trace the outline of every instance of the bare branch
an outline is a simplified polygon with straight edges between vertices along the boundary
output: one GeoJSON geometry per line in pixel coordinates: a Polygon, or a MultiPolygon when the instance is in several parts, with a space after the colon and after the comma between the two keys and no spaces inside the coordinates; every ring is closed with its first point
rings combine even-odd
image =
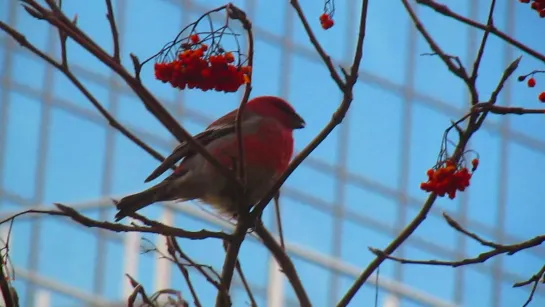
{"type": "Polygon", "coordinates": [[[130,55],[133,66],[135,73],[135,77],[139,83],[140,81],[141,83],[140,72],[141,74],[142,65],[136,55],[132,53],[130,53],[130,55]]]}
{"type": "Polygon", "coordinates": [[[41,13],[30,6],[28,6],[23,3],[22,6],[29,15],[39,20],[45,19],[41,13]]]}
{"type": "Polygon", "coordinates": [[[255,227],[255,232],[269,250],[273,255],[290,283],[299,301],[300,307],[308,307],[312,306],[311,302],[304,288],[296,270],[290,258],[276,241],[272,235],[268,232],[262,222],[258,220],[255,227]]]}
{"type": "MultiPolygon", "coordinates": [[[[459,261],[422,260],[413,260],[387,255],[385,252],[375,248],[369,247],[369,250],[377,256],[382,257],[404,264],[430,265],[433,266],[447,266],[456,267],[478,263],[482,263],[491,258],[502,253],[506,253],[510,255],[514,254],[516,249],[518,251],[529,247],[524,247],[525,242],[530,242],[536,238],[514,245],[500,245],[496,243],[492,243],[484,240],[474,234],[464,230],[460,230],[465,234],[480,242],[484,245],[491,246],[497,246],[497,248],[489,252],[480,254],[478,257],[473,258],[469,258],[459,261]],[[507,250],[512,250],[511,252],[507,252],[507,250]]],[[[512,286],[515,288],[533,284],[531,291],[527,300],[523,305],[523,307],[528,306],[532,300],[539,282],[545,279],[545,264],[538,272],[528,279],[524,281],[516,283],[512,286]]],[[[532,245],[537,243],[532,242],[530,247],[536,246],[542,244],[532,245]]],[[[543,240],[545,240],[545,236],[543,236],[543,240]]]]}
{"type": "Polygon", "coordinates": [[[445,53],[439,46],[431,36],[425,28],[417,16],[415,12],[407,0],[401,0],[405,8],[417,29],[425,39],[433,51],[433,55],[434,54],[438,55],[452,73],[464,81],[464,82],[469,83],[469,78],[465,69],[460,60],[456,57],[450,56],[445,53]],[[453,59],[456,63],[456,66],[453,62],[453,59]]]}
{"type": "Polygon", "coordinates": [[[21,212],[1,221],[0,224],[10,221],[21,215],[36,213],[57,216],[66,216],[84,226],[91,228],[99,228],[109,230],[115,232],[132,232],[153,233],[167,236],[171,236],[191,239],[194,240],[201,240],[209,238],[216,238],[226,240],[231,240],[231,236],[223,232],[214,232],[205,230],[197,231],[189,231],[173,227],[157,222],[152,222],[153,226],[144,226],[132,225],[132,226],[104,221],[103,222],[91,219],[81,214],[73,208],[58,203],[54,205],[59,209],[59,211],[51,210],[38,210],[32,209],[21,212]]]}
{"type": "Polygon", "coordinates": [[[131,285],[134,289],[132,294],[129,296],[128,301],[128,305],[129,307],[133,307],[137,296],[139,294],[141,295],[143,302],[147,304],[152,307],[156,305],[154,304],[146,293],[144,287],[132,277],[128,274],[125,274],[129,280],[131,284],[131,285]]]}
{"type": "Polygon", "coordinates": [[[489,112],[493,114],[504,115],[512,114],[516,115],[533,114],[538,114],[542,115],[545,114],[545,109],[528,109],[520,107],[507,107],[503,106],[493,105],[489,103],[480,103],[475,105],[473,109],[479,112],[489,112]]]}
{"type": "MultiPolygon", "coordinates": [[[[330,56],[326,52],[318,41],[310,26],[300,5],[298,0],[291,0],[290,2],[297,14],[300,19],[309,39],[324,63],[327,67],[333,79],[341,91],[345,92],[346,85],[340,76],[333,63],[330,56]]],[[[364,0],[363,8],[366,12],[367,5],[366,4],[367,0],[364,0]]],[[[358,65],[359,68],[359,62],[358,65]]]]}
{"type": "Polygon", "coordinates": [[[3,260],[5,259],[0,259],[0,290],[2,294],[6,306],[16,306],[15,301],[12,295],[12,292],[8,277],[5,272],[6,266],[4,265],[8,262],[3,260]]]}
{"type": "Polygon", "coordinates": [[[474,233],[470,232],[465,229],[457,222],[453,219],[447,214],[443,212],[443,216],[449,225],[450,226],[456,230],[471,238],[476,241],[485,246],[493,248],[498,248],[501,246],[491,241],[484,240],[474,233]]]}
{"type": "Polygon", "coordinates": [[[416,0],[417,3],[427,6],[431,8],[437,12],[443,15],[454,19],[465,24],[470,26],[481,30],[486,31],[501,39],[511,45],[514,46],[527,53],[539,60],[545,63],[545,56],[513,38],[509,35],[499,30],[492,24],[486,25],[473,20],[456,13],[449,9],[446,5],[438,3],[432,0],[416,0]]]}
{"type": "Polygon", "coordinates": [[[216,289],[220,290],[222,289],[219,280],[221,280],[220,276],[211,266],[203,265],[198,264],[187,255],[180,247],[177,241],[173,238],[167,236],[167,248],[173,248],[175,252],[177,252],[180,257],[188,263],[186,266],[190,266],[195,268],[199,273],[203,275],[208,282],[213,285],[216,289]],[[214,276],[210,275],[210,273],[205,270],[205,268],[209,270],[214,276]]]}
{"type": "Polygon", "coordinates": [[[540,270],[540,271],[532,276],[532,277],[525,281],[517,283],[513,285],[514,288],[519,287],[525,286],[531,283],[533,284],[531,291],[527,300],[523,305],[523,307],[529,306],[529,305],[532,300],[536,290],[539,282],[541,280],[545,278],[545,264],[540,270]]]}
{"type": "MultiPolygon", "coordinates": [[[[241,280],[250,300],[251,306],[253,307],[257,307],[257,302],[256,302],[250,287],[247,281],[243,272],[242,267],[239,260],[237,258],[236,265],[236,270],[241,280]]],[[[226,252],[227,252],[227,250],[228,246],[226,242],[224,242],[223,246],[226,252]]]]}
{"type": "Polygon", "coordinates": [[[249,306],[253,307],[257,307],[258,306],[250,287],[243,273],[243,271],[240,263],[237,259],[236,266],[237,273],[239,274],[239,275],[250,300],[251,305],[249,306]]]}
{"type": "Polygon", "coordinates": [[[226,290],[224,291],[219,291],[216,300],[216,307],[229,306],[231,301],[229,294],[229,292],[239,252],[249,226],[247,223],[247,219],[240,219],[232,235],[234,239],[228,244],[227,250],[222,269],[221,278],[222,276],[221,284],[221,288],[226,290]]]}
{"type": "Polygon", "coordinates": [[[521,59],[521,57],[519,57],[513,61],[505,70],[502,75],[502,76],[495,89],[492,93],[490,98],[489,101],[491,103],[495,103],[499,94],[508,78],[513,74],[516,69],[517,69],[521,59]]]}
{"type": "MultiPolygon", "coordinates": [[[[470,77],[471,82],[474,88],[475,87],[479,69],[482,58],[487,41],[490,31],[486,29],[482,37],[481,43],[479,47],[475,61],[474,61],[472,73],[470,77]]],[[[495,8],[496,0],[492,0],[490,6],[488,17],[487,26],[489,28],[494,26],[494,21],[493,17],[495,8]]],[[[476,104],[478,101],[478,95],[476,91],[473,95],[472,104],[476,104]]]]}
{"type": "Polygon", "coordinates": [[[456,230],[478,242],[482,245],[492,248],[490,251],[484,252],[473,258],[468,258],[456,261],[426,260],[411,260],[392,256],[388,253],[374,248],[370,248],[371,252],[380,257],[384,257],[394,261],[406,264],[416,264],[425,265],[446,266],[457,267],[471,264],[482,263],[496,256],[504,254],[509,255],[513,255],[518,252],[526,249],[541,245],[545,240],[545,235],[537,236],[533,238],[519,243],[508,245],[500,244],[486,240],[476,234],[465,229],[457,222],[445,213],[443,215],[449,225],[456,230]]]}

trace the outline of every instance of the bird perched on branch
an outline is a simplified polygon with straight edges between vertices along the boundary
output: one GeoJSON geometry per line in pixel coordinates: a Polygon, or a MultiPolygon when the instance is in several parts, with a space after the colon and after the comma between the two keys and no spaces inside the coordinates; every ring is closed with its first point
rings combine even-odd
{"type": "MultiPolygon", "coordinates": [[[[241,126],[245,165],[246,189],[246,200],[252,206],[262,199],[272,186],[276,178],[286,170],[293,154],[294,145],[293,130],[304,128],[305,122],[289,103],[280,98],[272,96],[261,96],[248,101],[241,118],[241,126]]],[[[236,196],[232,183],[201,155],[197,153],[185,142],[177,146],[174,150],[150,175],[145,182],[154,180],[182,159],[175,171],[160,183],[144,191],[122,198],[116,205],[119,211],[115,217],[116,222],[155,202],[176,200],[183,201],[197,199],[209,204],[223,214],[234,216],[237,212],[236,196]]],[[[212,123],[202,132],[194,136],[221,164],[234,170],[238,166],[239,148],[235,131],[237,110],[233,110],[212,123]]]]}

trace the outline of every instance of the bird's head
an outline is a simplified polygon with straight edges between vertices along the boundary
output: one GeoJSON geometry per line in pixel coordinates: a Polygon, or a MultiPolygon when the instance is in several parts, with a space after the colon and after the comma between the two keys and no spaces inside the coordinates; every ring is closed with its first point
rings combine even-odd
{"type": "Polygon", "coordinates": [[[271,96],[260,96],[250,100],[246,105],[246,109],[261,116],[268,117],[273,117],[288,129],[299,129],[304,128],[306,124],[304,120],[294,109],[289,103],[279,97],[271,96]]]}

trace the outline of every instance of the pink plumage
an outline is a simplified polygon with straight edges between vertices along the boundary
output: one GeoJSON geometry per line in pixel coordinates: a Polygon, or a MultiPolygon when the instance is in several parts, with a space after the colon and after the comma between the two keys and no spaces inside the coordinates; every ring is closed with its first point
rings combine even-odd
{"type": "MultiPolygon", "coordinates": [[[[262,96],[251,99],[245,107],[241,122],[245,164],[247,198],[252,206],[258,202],[270,188],[278,176],[285,171],[293,154],[294,145],[293,130],[303,128],[305,123],[290,104],[281,98],[270,96],[262,96]]],[[[186,144],[182,143],[158,166],[146,180],[146,182],[154,180],[178,162],[182,160],[174,172],[160,183],[142,192],[122,198],[116,205],[119,211],[115,216],[116,222],[146,206],[159,201],[176,200],[180,201],[198,199],[213,206],[223,214],[234,215],[236,211],[235,195],[229,181],[221,174],[204,158],[195,152],[186,144]]],[[[233,110],[212,123],[202,132],[194,136],[222,164],[232,169],[238,162],[238,144],[236,140],[235,125],[237,110],[233,110]]]]}

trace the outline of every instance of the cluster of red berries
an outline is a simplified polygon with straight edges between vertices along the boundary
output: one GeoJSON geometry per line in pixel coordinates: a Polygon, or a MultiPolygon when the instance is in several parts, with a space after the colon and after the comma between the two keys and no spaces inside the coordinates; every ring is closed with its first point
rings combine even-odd
{"type": "MultiPolygon", "coordinates": [[[[537,83],[535,78],[534,77],[530,77],[527,82],[527,86],[531,88],[535,87],[537,83]]],[[[541,92],[538,96],[538,100],[539,98],[540,102],[545,103],[545,91],[543,92],[541,92]]],[[[527,76],[520,76],[518,80],[523,81],[526,77],[527,76]]]]}
{"type": "Polygon", "coordinates": [[[186,88],[192,89],[197,88],[205,91],[212,90],[227,92],[234,92],[238,90],[240,86],[249,82],[250,78],[251,67],[234,65],[235,59],[231,52],[223,52],[212,55],[205,55],[209,47],[205,44],[199,43],[199,36],[195,34],[190,37],[191,43],[182,45],[183,51],[179,53],[177,57],[174,61],[163,63],[156,63],[154,67],[156,80],[157,79],[165,83],[169,83],[174,87],[182,90],[186,88]]]}
{"type": "MultiPolygon", "coordinates": [[[[447,160],[442,166],[434,169],[430,169],[427,171],[428,181],[421,183],[420,187],[423,191],[436,193],[439,197],[444,197],[446,193],[450,199],[454,199],[457,191],[464,191],[469,186],[472,175],[466,167],[461,167],[457,165],[451,160],[447,160]]],[[[477,169],[479,163],[479,159],[472,159],[472,173],[477,169]]]]}
{"type": "Polygon", "coordinates": [[[326,30],[334,26],[334,22],[331,15],[327,13],[323,13],[319,18],[321,26],[324,30],[326,30]]]}
{"type": "Polygon", "coordinates": [[[530,1],[532,1],[531,8],[537,12],[541,18],[545,18],[545,0],[518,0],[522,3],[530,3],[530,1]]]}

